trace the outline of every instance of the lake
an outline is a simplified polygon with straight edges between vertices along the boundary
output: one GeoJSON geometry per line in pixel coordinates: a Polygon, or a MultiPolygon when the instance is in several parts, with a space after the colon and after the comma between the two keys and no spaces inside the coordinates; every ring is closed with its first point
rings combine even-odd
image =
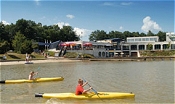
{"type": "MultiPolygon", "coordinates": [[[[175,76],[174,65],[174,61],[84,61],[80,62],[61,62],[43,63],[15,65],[7,65],[1,66],[0,72],[1,72],[0,76],[0,80],[13,79],[21,79],[28,78],[28,74],[33,70],[38,72],[38,75],[35,77],[60,77],[60,76],[64,77],[64,81],[60,81],[37,83],[32,83],[10,84],[1,84],[0,91],[1,99],[1,103],[32,103],[55,104],[64,104],[68,103],[75,104],[84,103],[82,104],[97,103],[105,103],[103,104],[112,103],[110,104],[117,103],[174,103],[174,91],[175,87],[174,86],[175,81],[174,74],[175,76]],[[89,100],[66,100],[54,99],[36,98],[35,93],[56,93],[74,92],[77,85],[78,78],[85,78],[88,82],[96,91],[115,92],[132,92],[135,94],[135,98],[123,99],[89,100]]],[[[89,87],[85,86],[85,89],[89,87]]]]}

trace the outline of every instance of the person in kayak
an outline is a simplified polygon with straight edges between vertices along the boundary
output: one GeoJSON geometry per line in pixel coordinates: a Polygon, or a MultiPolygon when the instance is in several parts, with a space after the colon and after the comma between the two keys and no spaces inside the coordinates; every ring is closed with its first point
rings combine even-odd
{"type": "Polygon", "coordinates": [[[92,87],[88,87],[90,88],[86,90],[85,91],[83,87],[87,84],[89,83],[87,82],[86,81],[83,85],[83,80],[81,79],[78,80],[78,85],[77,85],[75,94],[78,95],[84,94],[85,93],[92,89],[92,87]]]}
{"type": "Polygon", "coordinates": [[[34,75],[36,75],[39,73],[37,72],[31,71],[29,75],[29,80],[34,80],[34,77],[33,79],[34,75]]]}

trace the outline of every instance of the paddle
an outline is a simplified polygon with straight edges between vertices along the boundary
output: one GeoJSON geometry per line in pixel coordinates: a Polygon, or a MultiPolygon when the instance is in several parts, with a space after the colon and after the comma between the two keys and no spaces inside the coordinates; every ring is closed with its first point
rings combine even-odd
{"type": "MultiPolygon", "coordinates": [[[[99,97],[97,92],[93,87],[92,89],[97,96],[99,97]]],[[[84,82],[86,82],[86,81],[83,77],[84,82]]],[[[90,86],[88,87],[91,87],[90,84],[86,83],[90,86]]]]}
{"type": "Polygon", "coordinates": [[[34,79],[33,80],[33,84],[35,82],[36,78],[37,74],[38,76],[38,70],[39,72],[40,68],[39,66],[38,69],[36,71],[37,73],[34,79]]]}
{"type": "Polygon", "coordinates": [[[36,69],[37,74],[36,77],[38,74],[38,70],[39,72],[40,68],[39,66],[37,70],[36,69]]]}
{"type": "MultiPolygon", "coordinates": [[[[98,98],[104,102],[100,97],[97,92],[93,87],[92,89],[94,92],[98,97],[98,98]]],[[[86,82],[86,81],[83,77],[84,82],[86,82]]],[[[90,86],[88,87],[91,87],[90,84],[86,83],[90,86]]]]}

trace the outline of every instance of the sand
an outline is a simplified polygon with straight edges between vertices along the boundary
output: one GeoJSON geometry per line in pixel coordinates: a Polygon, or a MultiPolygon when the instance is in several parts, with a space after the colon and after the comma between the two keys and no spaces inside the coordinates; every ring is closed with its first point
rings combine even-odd
{"type": "MultiPolygon", "coordinates": [[[[67,59],[61,58],[63,59],[53,59],[39,60],[34,60],[30,61],[34,64],[37,63],[43,63],[56,62],[73,62],[82,61],[80,60],[75,60],[67,59]]],[[[4,62],[0,62],[0,66],[3,65],[11,65],[24,64],[27,62],[25,61],[8,61],[4,62]]]]}

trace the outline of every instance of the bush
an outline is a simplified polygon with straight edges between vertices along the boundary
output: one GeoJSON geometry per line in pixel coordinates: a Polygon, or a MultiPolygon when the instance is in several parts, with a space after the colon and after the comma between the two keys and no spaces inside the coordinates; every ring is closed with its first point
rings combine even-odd
{"type": "Polygon", "coordinates": [[[165,50],[161,50],[159,51],[140,51],[140,54],[143,56],[170,56],[175,55],[175,51],[173,50],[167,50],[169,51],[165,50]]]}
{"type": "MultiPolygon", "coordinates": [[[[75,52],[68,52],[63,56],[66,58],[77,58],[78,54],[75,52]]],[[[89,54],[83,54],[79,54],[79,58],[83,55],[83,58],[94,58],[94,56],[89,54]]]]}

